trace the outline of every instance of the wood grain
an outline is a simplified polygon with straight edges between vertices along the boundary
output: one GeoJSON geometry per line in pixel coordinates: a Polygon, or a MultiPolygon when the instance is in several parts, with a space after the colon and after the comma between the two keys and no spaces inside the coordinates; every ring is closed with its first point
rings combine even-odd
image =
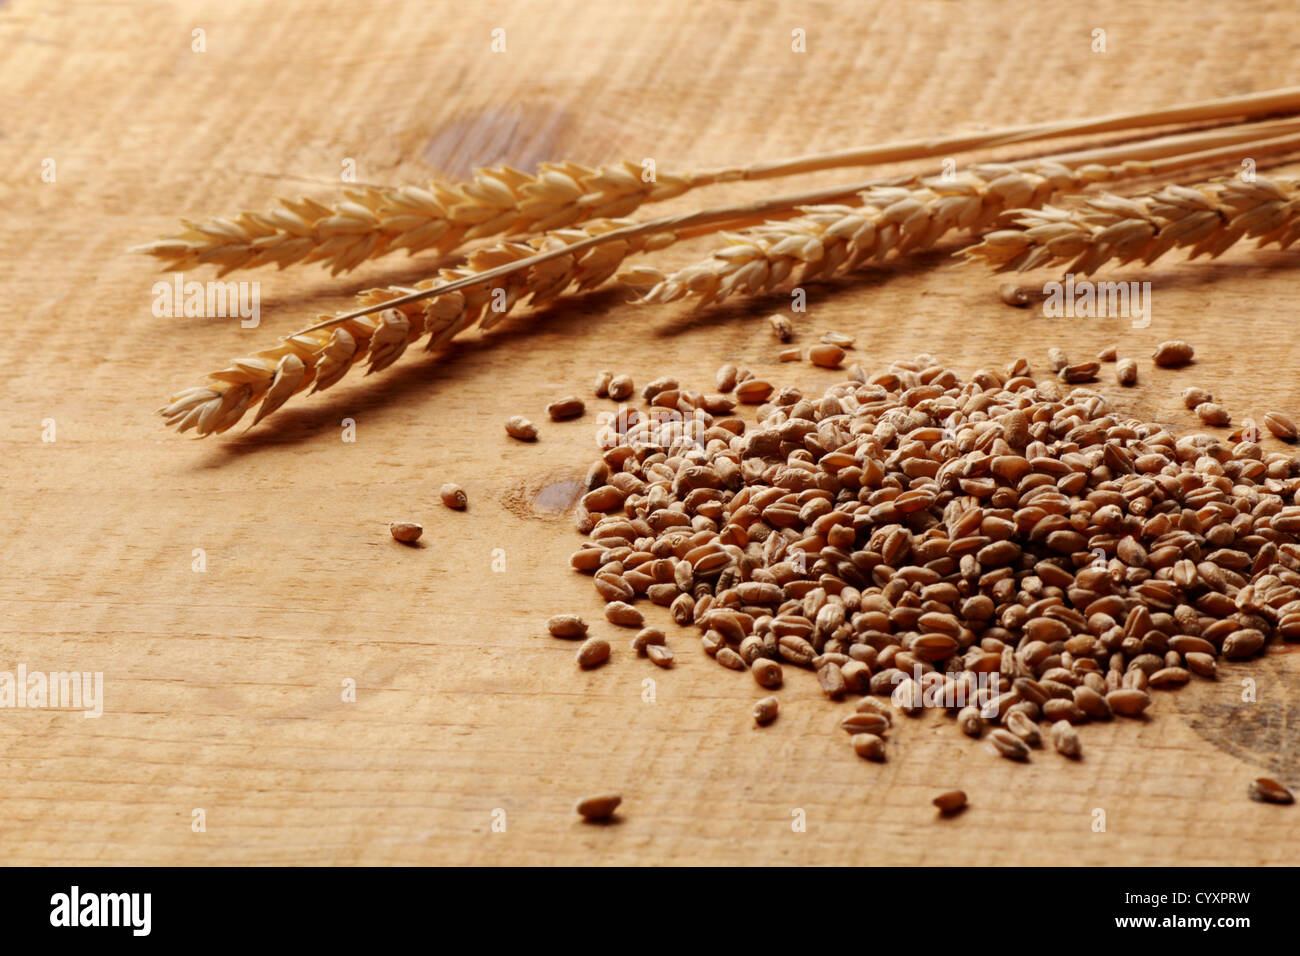
{"type": "MultiPolygon", "coordinates": [[[[0,669],[103,671],[105,715],[18,709],[0,711],[0,836],[8,863],[324,864],[775,863],[1291,863],[1300,825],[1295,809],[1248,802],[1245,784],[1262,772],[1299,785],[1300,662],[1283,651],[1157,699],[1150,721],[1083,727],[1084,761],[1038,755],[1025,767],[993,757],[936,714],[901,723],[884,766],[857,760],[812,679],[791,679],[777,724],[758,732],[748,716],[758,687],[699,654],[694,634],[672,634],[681,665],[666,673],[634,659],[620,634],[609,666],[579,673],[569,645],[544,636],[544,617],[561,610],[601,617],[591,583],[563,566],[579,538],[553,504],[592,458],[592,419],[547,427],[535,447],[510,442],[501,422],[587,385],[606,366],[644,381],[667,370],[704,384],[725,360],[813,388],[834,376],[807,366],[779,366],[762,315],[786,303],[780,298],[700,313],[632,307],[621,290],[568,300],[541,315],[520,315],[443,359],[422,357],[291,406],[255,430],[197,444],[165,431],[152,413],[171,391],[383,278],[420,276],[420,264],[386,259],[335,282],[310,269],[258,274],[265,316],[259,330],[221,319],[155,319],[151,264],[122,250],[170,230],[175,220],[267,206],[280,193],[328,195],[349,157],[364,181],[396,183],[464,173],[481,162],[657,160],[662,169],[710,166],[990,125],[1127,109],[1270,88],[1297,52],[1291,5],[1148,2],[1004,4],[992,2],[576,3],[124,2],[112,5],[14,0],[0,7],[0,278],[6,310],[1,467],[7,535],[0,572],[0,669]],[[625,793],[620,824],[585,827],[571,811],[577,797],[611,788],[625,793]],[[954,785],[972,796],[966,814],[937,821],[928,799],[954,785]],[[402,548],[386,532],[390,519],[423,521],[424,548],[402,548]],[[469,492],[467,513],[444,510],[436,489],[450,479],[469,492]],[[1091,30],[1107,29],[1108,53],[1090,53],[1091,30]],[[807,30],[807,54],[790,51],[791,30],[807,30]],[[1241,703],[1244,677],[1257,681],[1258,703],[1241,703]],[[507,30],[507,52],[489,51],[495,27],[507,30]],[[57,161],[57,182],[41,182],[42,159],[57,161]],[[356,419],[356,442],[341,441],[342,419],[356,419]],[[207,552],[207,572],[191,571],[194,548],[207,552]],[[42,442],[43,419],[55,419],[58,440],[42,442]],[[191,831],[193,809],[206,811],[206,832],[191,831]],[[356,703],[341,701],[344,680],[356,681],[356,703]],[[190,50],[197,29],[206,30],[207,53],[190,50]]],[[[1109,342],[1142,361],[1142,387],[1113,395],[1126,412],[1190,427],[1176,394],[1186,383],[1206,386],[1237,415],[1300,411],[1295,254],[1238,252],[1210,265],[1171,259],[1129,276],[1153,282],[1154,322],[1142,330],[1115,318],[1069,323],[1002,306],[995,279],[934,254],[814,290],[801,338],[832,327],[856,335],[866,365],[931,351],[963,373],[1022,355],[1041,365],[1050,344],[1087,357],[1109,342]],[[1196,343],[1199,363],[1181,373],[1151,370],[1151,345],[1176,336],[1196,343]]],[[[760,184],[716,191],[718,201],[763,194],[760,184]]]]}

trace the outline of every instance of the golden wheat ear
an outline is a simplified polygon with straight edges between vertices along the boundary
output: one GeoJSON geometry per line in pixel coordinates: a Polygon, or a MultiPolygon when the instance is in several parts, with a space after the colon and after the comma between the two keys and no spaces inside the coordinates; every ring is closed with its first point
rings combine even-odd
{"type": "Polygon", "coordinates": [[[211,265],[222,275],[235,270],[318,262],[335,274],[349,271],[361,263],[399,250],[450,253],[472,240],[499,235],[540,233],[598,219],[625,217],[643,205],[673,198],[698,187],[724,182],[768,179],[824,170],[947,156],[970,150],[1026,143],[1066,136],[1146,128],[1166,124],[1253,117],[1300,109],[1300,88],[1288,88],[1132,113],[1044,123],[841,150],[684,175],[657,171],[653,160],[619,163],[593,169],[570,162],[545,163],[532,175],[507,166],[478,170],[468,183],[435,182],[429,186],[345,188],[341,198],[327,205],[312,199],[280,200],[281,208],[200,222],[183,221],[183,232],[130,250],[160,259],[166,272],[211,265]]]}
{"type": "Polygon", "coordinates": [[[1065,265],[1066,271],[1079,275],[1091,274],[1110,261],[1151,263],[1176,248],[1189,249],[1191,259],[1203,255],[1217,257],[1243,239],[1257,239],[1257,248],[1275,244],[1284,250],[1300,238],[1300,180],[1257,178],[1253,181],[1217,180],[1191,186],[1168,185],[1133,198],[1108,195],[1085,198],[1079,206],[1067,209],[1049,207],[1017,216],[1012,228],[991,232],[979,243],[963,251],[965,256],[1001,272],[1065,265]]]}
{"type": "Polygon", "coordinates": [[[182,271],[204,265],[217,267],[219,274],[273,265],[283,268],[300,263],[319,263],[337,275],[365,262],[397,251],[450,253],[473,240],[503,234],[528,234],[563,228],[586,221],[624,216],[646,203],[670,199],[697,185],[688,177],[659,173],[647,180],[638,164],[624,163],[593,170],[571,163],[546,163],[532,176],[508,167],[479,170],[469,183],[434,183],[430,186],[372,187],[344,190],[343,198],[328,205],[309,199],[281,200],[281,208],[200,222],[183,221],[183,232],[129,250],[159,259],[165,271],[182,271]]]}

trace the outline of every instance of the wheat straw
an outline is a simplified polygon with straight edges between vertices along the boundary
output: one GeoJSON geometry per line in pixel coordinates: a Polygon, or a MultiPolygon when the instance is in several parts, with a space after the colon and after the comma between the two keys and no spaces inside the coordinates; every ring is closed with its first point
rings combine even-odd
{"type": "Polygon", "coordinates": [[[959,152],[1073,135],[1135,129],[1163,124],[1258,116],[1300,108],[1300,88],[1289,88],[1142,112],[1046,123],[846,150],[685,175],[661,174],[650,176],[642,165],[630,162],[593,169],[571,163],[545,163],[534,176],[506,167],[478,170],[468,184],[434,182],[427,188],[415,186],[345,189],[342,198],[328,205],[308,198],[280,200],[282,208],[201,222],[183,220],[184,232],[130,250],[158,258],[168,272],[213,264],[221,275],[240,269],[319,262],[336,274],[355,268],[361,262],[400,250],[450,252],[470,241],[495,235],[545,232],[590,220],[626,216],[644,204],[670,199],[695,188],[721,182],[766,179],[815,171],[951,155],[959,152]]]}
{"type": "Polygon", "coordinates": [[[988,233],[980,243],[963,251],[968,258],[979,260],[998,271],[1023,271],[1037,267],[1067,263],[1066,272],[1087,276],[1112,259],[1122,264],[1138,261],[1148,265],[1175,248],[1190,248],[1190,258],[1206,255],[1215,258],[1243,239],[1258,239],[1257,248],[1275,244],[1284,250],[1300,237],[1300,180],[1257,178],[1251,182],[1219,180],[1191,186],[1167,185],[1154,192],[1130,198],[1106,194],[1085,199],[1078,208],[1064,209],[1049,207],[1018,216],[1015,228],[988,233]]]}

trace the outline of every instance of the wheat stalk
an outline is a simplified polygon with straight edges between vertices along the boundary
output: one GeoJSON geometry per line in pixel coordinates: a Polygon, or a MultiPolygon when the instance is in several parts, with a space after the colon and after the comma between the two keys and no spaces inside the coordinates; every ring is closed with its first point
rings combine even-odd
{"type": "Polygon", "coordinates": [[[1049,207],[1024,213],[1015,220],[1017,228],[990,232],[980,243],[962,251],[970,259],[979,260],[1001,272],[1068,263],[1067,272],[1087,276],[1111,260],[1149,264],[1175,248],[1190,248],[1190,258],[1206,255],[1215,258],[1244,238],[1258,239],[1257,248],[1275,244],[1284,250],[1300,237],[1300,180],[1258,178],[1253,181],[1217,180],[1192,186],[1166,185],[1153,192],[1129,198],[1105,194],[1085,199],[1078,208],[1064,209],[1049,207]]]}
{"type": "MultiPolygon", "coordinates": [[[[473,253],[465,266],[445,269],[412,288],[393,286],[360,294],[361,308],[325,319],[211,375],[211,383],[177,393],[160,412],[168,424],[206,436],[232,428],[253,406],[259,406],[253,425],[283,405],[292,395],[313,385],[316,392],[337,383],[353,367],[364,360],[372,373],[399,359],[411,343],[428,334],[431,350],[476,324],[487,330],[524,299],[540,305],[570,288],[588,289],[607,281],[630,254],[655,250],[692,235],[747,224],[756,218],[789,212],[807,204],[854,197],[859,193],[893,200],[883,208],[896,218],[904,208],[916,209],[917,197],[933,195],[932,184],[910,192],[867,182],[636,223],[607,219],[579,228],[553,231],[526,241],[505,241],[473,253]]],[[[1062,188],[1126,173],[1143,174],[1165,162],[1170,168],[1217,152],[1209,151],[1152,162],[1132,162],[1116,169],[1093,164],[1073,170],[1052,162],[1037,163],[1034,174],[1010,167],[978,167],[996,178],[972,180],[1001,206],[1025,203],[1025,189],[1062,188]]],[[[951,182],[940,178],[938,185],[951,193],[945,214],[929,219],[931,232],[947,221],[981,220],[960,178],[951,182]]],[[[905,252],[926,235],[912,227],[919,220],[902,217],[903,226],[890,247],[905,252]]],[[[1135,146],[1088,151],[1088,156],[1108,159],[1133,154],[1135,146]]],[[[848,207],[814,208],[808,216],[855,214],[861,213],[848,207]]],[[[1158,152],[1167,148],[1159,142],[1139,149],[1158,152]]]]}
{"type": "Polygon", "coordinates": [[[864,190],[856,197],[864,206],[836,205],[808,208],[800,218],[764,223],[740,234],[724,233],[726,244],[703,261],[667,274],[646,266],[619,276],[624,282],[649,288],[641,298],[643,303],[663,303],[694,296],[701,306],[733,295],[772,291],[799,270],[799,284],[854,270],[867,262],[929,249],[951,231],[984,232],[1011,210],[1039,208],[1054,196],[1077,193],[1096,183],[1160,174],[1239,157],[1244,147],[1260,159],[1300,148],[1300,138],[1293,124],[1261,124],[1269,132],[1287,129],[1287,134],[1245,143],[1197,135],[1174,137],[1154,143],[1146,152],[1153,157],[1110,166],[1092,162],[1070,167],[1063,162],[1087,158],[1115,158],[1126,155],[1121,147],[1063,156],[1056,161],[1014,165],[980,164],[953,178],[927,177],[915,188],[890,187],[864,190]],[[1169,154],[1172,145],[1216,143],[1212,148],[1169,154]]]}
{"type": "Polygon", "coordinates": [[[901,256],[931,248],[951,230],[982,231],[1011,209],[1039,207],[1054,195],[1082,190],[1092,183],[1122,177],[1124,168],[1093,165],[1072,169],[1056,163],[1044,163],[1028,171],[1000,165],[977,165],[950,179],[926,178],[918,188],[875,188],[861,192],[862,206],[830,205],[806,207],[797,219],[766,223],[742,233],[724,233],[725,244],[700,262],[668,274],[645,267],[621,277],[633,284],[651,286],[641,299],[642,303],[667,303],[691,296],[702,306],[738,294],[769,293],[797,273],[798,284],[857,269],[869,261],[881,261],[891,253],[901,256]]]}
{"type": "Polygon", "coordinates": [[[473,240],[495,235],[538,233],[596,219],[626,216],[643,204],[669,199],[701,186],[727,181],[764,179],[821,170],[941,156],[962,151],[1073,135],[1133,129],[1168,123],[1255,116],[1300,108],[1300,88],[1289,88],[1141,112],[1039,124],[839,151],[687,175],[662,174],[646,179],[642,166],[628,162],[593,170],[573,163],[545,163],[534,176],[506,167],[478,170],[469,184],[434,183],[427,187],[369,187],[345,190],[342,198],[328,205],[311,199],[283,200],[279,209],[202,222],[183,221],[183,233],[131,249],[161,260],[166,271],[182,270],[210,263],[222,274],[241,268],[320,262],[336,274],[350,270],[362,262],[397,250],[450,252],[473,240]]]}
{"type": "MultiPolygon", "coordinates": [[[[338,383],[354,367],[365,363],[368,374],[384,369],[401,357],[412,343],[427,335],[426,350],[436,349],[473,325],[487,331],[526,299],[534,306],[550,301],[571,288],[581,292],[606,282],[631,253],[654,250],[677,240],[672,233],[648,233],[595,246],[570,255],[561,255],[511,274],[492,288],[482,284],[428,298],[386,307],[388,303],[412,292],[412,288],[393,286],[359,293],[359,301],[380,311],[287,336],[275,346],[232,361],[230,366],[210,375],[211,382],[176,394],[160,412],[168,425],[203,436],[229,430],[256,406],[255,425],[303,389],[319,391],[338,383]]],[[[626,225],[624,220],[602,220],[578,229],[555,230],[526,242],[506,241],[472,253],[465,266],[440,270],[439,275],[416,284],[418,290],[477,276],[488,270],[527,259],[542,251],[553,252],[626,225]]]]}

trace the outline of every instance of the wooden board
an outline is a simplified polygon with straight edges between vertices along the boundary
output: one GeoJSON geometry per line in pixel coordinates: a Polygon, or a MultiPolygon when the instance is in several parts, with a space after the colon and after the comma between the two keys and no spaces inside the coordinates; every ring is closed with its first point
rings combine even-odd
{"type": "MultiPolygon", "coordinates": [[[[593,419],[547,428],[532,448],[508,441],[500,423],[588,384],[606,366],[644,380],[668,370],[702,384],[727,360],[815,389],[834,377],[805,365],[780,366],[762,316],[785,304],[782,297],[695,314],[681,307],[636,308],[619,289],[516,317],[444,358],[422,356],[294,405],[254,430],[196,444],[163,429],[153,412],[171,392],[383,279],[416,280],[420,263],[384,259],[336,281],[313,269],[260,273],[263,325],[246,331],[230,320],[154,318],[152,263],[123,250],[171,230],[177,220],[268,207],[277,195],[331,195],[347,158],[365,182],[419,182],[491,162],[656,160],[661,169],[690,169],[1052,117],[1107,112],[1270,88],[1296,54],[1291,4],[1076,3],[637,3],[210,2],[87,4],[14,0],[0,5],[0,277],[5,305],[3,452],[5,543],[0,571],[0,669],[103,671],[104,716],[26,709],[0,710],[0,839],[8,863],[303,864],[795,863],[1244,864],[1293,862],[1300,814],[1245,799],[1246,782],[1262,773],[1300,784],[1300,657],[1283,652],[1157,699],[1152,720],[1083,728],[1083,762],[1038,755],[1025,767],[993,757],[936,714],[900,724],[884,766],[854,758],[811,677],[790,680],[776,726],[751,728],[755,682],[705,659],[694,634],[674,633],[681,666],[665,673],[633,659],[621,635],[610,666],[580,674],[568,645],[543,636],[542,620],[560,610],[601,617],[591,582],[564,567],[579,538],[555,507],[592,458],[593,419]],[[583,827],[571,811],[576,797],[614,787],[627,798],[618,826],[583,827]],[[971,793],[969,813],[937,822],[928,799],[953,785],[971,793]],[[405,550],[385,530],[393,518],[423,521],[426,547],[405,550]],[[443,510],[435,492],[448,479],[468,489],[468,513],[443,510]],[[1107,30],[1107,53],[1090,51],[1095,28],[1107,30]],[[506,53],[490,52],[494,28],[506,29],[506,53]],[[794,29],[806,30],[807,53],[791,52],[794,29]],[[1257,702],[1242,703],[1243,679],[1257,682],[1257,702]],[[356,442],[342,441],[342,419],[356,420],[356,442]],[[206,53],[192,52],[193,30],[205,30],[206,53]],[[56,182],[41,181],[44,159],[56,161],[56,182]]],[[[1237,415],[1300,410],[1294,254],[1240,252],[1208,265],[1171,260],[1126,276],[1153,282],[1153,323],[1051,320],[998,303],[997,280],[933,254],[814,290],[800,340],[831,328],[858,335],[858,360],[873,366],[929,350],[963,373],[1022,355],[1041,365],[1050,344],[1087,357],[1109,342],[1143,359],[1143,387],[1114,397],[1126,412],[1189,427],[1177,390],[1204,384],[1237,415]],[[1189,372],[1151,372],[1151,344],[1175,336],[1194,341],[1201,361],[1189,372]]],[[[770,194],[779,183],[710,191],[708,202],[770,194]]],[[[684,262],[708,247],[699,243],[664,260],[684,262]]]]}

